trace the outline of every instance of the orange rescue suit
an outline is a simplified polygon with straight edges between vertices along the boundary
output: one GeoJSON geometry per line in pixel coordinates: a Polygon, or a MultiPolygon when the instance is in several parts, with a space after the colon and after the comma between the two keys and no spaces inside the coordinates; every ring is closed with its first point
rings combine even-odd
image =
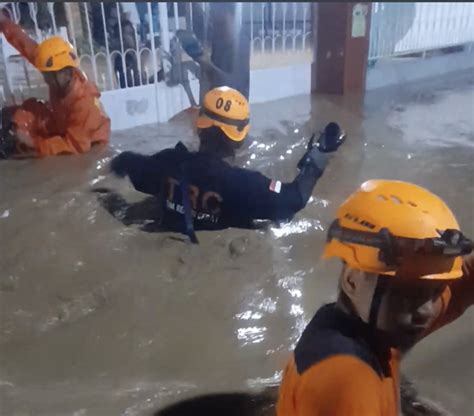
{"type": "MultiPolygon", "coordinates": [[[[364,334],[360,320],[336,309],[334,304],[322,306],[305,330],[285,370],[280,388],[277,410],[277,416],[398,416],[400,411],[400,365],[401,353],[395,349],[371,347],[364,334]]],[[[474,254],[464,258],[463,278],[455,281],[448,287],[439,299],[442,304],[442,311],[430,331],[431,332],[457,318],[470,306],[474,303],[474,254]]]]}
{"type": "MultiPolygon", "coordinates": [[[[77,68],[73,68],[73,76],[71,88],[66,97],[60,97],[50,90],[50,99],[49,103],[34,99],[29,99],[20,106],[14,109],[12,121],[18,129],[29,135],[33,139],[35,155],[40,157],[49,155],[68,154],[79,154],[89,151],[92,145],[96,143],[108,143],[110,136],[110,119],[104,112],[99,100],[100,92],[94,84],[88,81],[84,73],[77,68]]],[[[34,64],[38,44],[32,39],[16,24],[7,20],[0,23],[0,31],[4,33],[6,38],[30,63],[34,64]]]]}

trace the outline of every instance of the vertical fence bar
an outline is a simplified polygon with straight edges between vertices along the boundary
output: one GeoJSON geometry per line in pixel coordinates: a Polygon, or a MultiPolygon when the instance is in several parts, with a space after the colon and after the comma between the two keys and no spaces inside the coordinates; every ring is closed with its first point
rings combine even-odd
{"type": "Polygon", "coordinates": [[[178,29],[179,31],[179,23],[178,8],[178,4],[177,2],[173,2],[174,19],[175,27],[175,33],[178,29]]]}
{"type": "Polygon", "coordinates": [[[169,53],[170,49],[170,41],[168,19],[168,12],[166,3],[160,2],[158,3],[159,13],[160,33],[161,39],[161,43],[162,47],[165,51],[169,53]]]}
{"type": "Polygon", "coordinates": [[[169,22],[169,18],[168,13],[167,4],[159,1],[158,6],[159,9],[158,14],[160,26],[161,49],[165,53],[161,55],[162,68],[166,76],[170,68],[170,64],[167,62],[166,66],[162,56],[169,56],[170,52],[170,43],[169,22]]]}
{"type": "Polygon", "coordinates": [[[460,38],[461,36],[461,41],[463,41],[467,38],[464,35],[464,29],[465,20],[467,12],[465,3],[462,3],[462,6],[460,12],[460,20],[459,18],[460,24],[461,33],[460,38]]]}
{"type": "Polygon", "coordinates": [[[186,28],[189,30],[194,31],[193,28],[194,28],[193,23],[193,4],[192,2],[188,2],[189,10],[190,28],[186,28]]]}
{"type": "Polygon", "coordinates": [[[450,39],[452,38],[453,15],[451,7],[449,3],[446,5],[447,11],[447,18],[446,37],[445,35],[446,43],[449,44],[450,43],[450,39]]]}
{"type": "Polygon", "coordinates": [[[203,23],[203,32],[204,44],[207,45],[209,44],[209,36],[207,28],[208,28],[209,22],[209,16],[207,8],[208,4],[209,3],[203,2],[201,2],[202,7],[203,23]]]}
{"type": "Polygon", "coordinates": [[[302,28],[303,32],[302,43],[302,48],[304,52],[306,49],[306,26],[307,12],[309,7],[311,7],[310,4],[311,3],[304,3],[302,4],[303,10],[303,23],[302,28]]]}
{"type": "Polygon", "coordinates": [[[51,16],[53,27],[54,34],[56,34],[58,33],[57,28],[55,16],[54,9],[54,2],[47,2],[47,5],[48,11],[51,16]]]}
{"type": "Polygon", "coordinates": [[[282,32],[283,46],[283,50],[285,53],[286,49],[286,17],[287,7],[288,3],[284,2],[283,4],[282,2],[283,16],[283,27],[282,32]]]}
{"type": "Polygon", "coordinates": [[[278,3],[271,3],[272,5],[272,10],[271,8],[272,16],[272,53],[275,54],[275,50],[276,34],[276,11],[278,3]]]}
{"type": "Polygon", "coordinates": [[[106,58],[107,67],[110,83],[110,89],[112,89],[113,83],[113,77],[112,66],[111,62],[109,45],[108,38],[107,24],[106,22],[105,13],[104,2],[101,2],[101,10],[103,26],[106,51],[107,59],[106,58]]]}
{"type": "Polygon", "coordinates": [[[147,11],[149,23],[150,38],[150,42],[152,59],[153,70],[154,76],[153,74],[154,83],[157,84],[158,80],[157,81],[158,68],[156,56],[156,50],[154,30],[153,18],[152,11],[151,2],[147,2],[147,11]]]}
{"type": "Polygon", "coordinates": [[[30,16],[34,23],[35,31],[38,42],[42,40],[42,35],[39,28],[37,20],[38,5],[35,3],[28,3],[29,11],[30,16]]]}
{"type": "Polygon", "coordinates": [[[296,18],[297,8],[296,8],[298,3],[294,2],[292,3],[293,9],[293,30],[292,45],[292,49],[294,53],[296,49],[296,18]]]}
{"type": "Polygon", "coordinates": [[[370,47],[371,51],[370,56],[372,58],[378,58],[378,53],[379,35],[378,28],[380,24],[380,3],[374,3],[372,11],[373,9],[371,28],[372,26],[371,32],[370,47]]]}
{"type": "Polygon", "coordinates": [[[458,11],[458,21],[459,29],[458,42],[463,43],[464,39],[465,39],[464,34],[463,28],[464,16],[463,12],[465,11],[464,6],[466,5],[462,4],[461,4],[458,11]]]}
{"type": "Polygon", "coordinates": [[[422,17],[421,26],[421,34],[423,34],[422,46],[423,52],[423,57],[426,57],[426,53],[429,47],[429,43],[427,41],[427,37],[429,36],[427,20],[428,20],[428,9],[430,8],[423,7],[422,17]]]}
{"type": "Polygon", "coordinates": [[[380,58],[385,55],[383,49],[385,42],[382,36],[382,32],[381,28],[383,27],[385,23],[384,14],[384,10],[385,6],[382,2],[378,3],[379,8],[378,11],[378,15],[377,38],[377,42],[376,59],[380,58]]]}
{"type": "Polygon", "coordinates": [[[86,19],[86,23],[87,27],[89,44],[91,53],[91,59],[93,71],[94,79],[95,83],[99,82],[98,81],[97,76],[97,70],[94,51],[93,47],[93,43],[91,29],[89,19],[88,7],[88,3],[82,3],[84,4],[84,8],[86,19]]]}
{"type": "Polygon", "coordinates": [[[437,26],[435,34],[435,37],[437,37],[441,36],[443,28],[443,17],[444,19],[443,9],[441,4],[438,4],[437,7],[438,12],[437,19],[437,26]]]}
{"type": "MultiPolygon", "coordinates": [[[[449,6],[448,6],[444,3],[443,2],[444,10],[444,20],[443,18],[444,23],[444,27],[442,35],[443,40],[444,38],[444,43],[446,43],[446,39],[448,35],[449,31],[450,21],[449,12],[449,6]]],[[[442,43],[439,38],[434,42],[433,47],[440,47],[442,43]]]]}
{"type": "MultiPolygon", "coordinates": [[[[135,24],[132,24],[134,32],[135,44],[135,50],[137,63],[138,79],[139,85],[143,85],[142,72],[142,66],[140,48],[140,44],[139,39],[138,32],[137,28],[135,24]]],[[[133,73],[132,76],[134,85],[135,87],[135,78],[133,78],[133,73]]]]}
{"type": "Polygon", "coordinates": [[[453,4],[452,6],[454,14],[453,27],[453,31],[452,42],[453,44],[462,43],[460,33],[461,35],[461,21],[462,15],[461,17],[460,12],[462,9],[463,4],[453,4]]]}
{"type": "Polygon", "coordinates": [[[65,6],[66,14],[71,31],[72,43],[78,54],[79,52],[77,49],[76,39],[74,25],[74,21],[70,8],[70,2],[65,2],[64,4],[65,6]]]}
{"type": "MultiPolygon", "coordinates": [[[[432,38],[435,39],[441,36],[441,30],[440,32],[441,26],[441,22],[444,16],[443,17],[443,12],[438,3],[436,6],[434,5],[433,15],[434,20],[433,27],[432,38]]],[[[434,39],[432,43],[433,45],[434,41],[434,39]]]]}
{"type": "Polygon", "coordinates": [[[251,56],[253,56],[254,52],[254,21],[253,8],[253,4],[251,1],[249,4],[248,2],[250,9],[250,30],[251,48],[251,56]]]}
{"type": "Polygon", "coordinates": [[[440,3],[439,5],[441,13],[442,13],[442,17],[440,21],[440,31],[439,35],[442,36],[444,36],[446,32],[446,8],[444,3],[440,3]]]}
{"type": "Polygon", "coordinates": [[[17,9],[18,5],[19,7],[18,3],[14,2],[12,3],[11,4],[12,8],[12,12],[13,16],[12,16],[15,23],[18,23],[19,19],[19,11],[17,9]]]}
{"type": "Polygon", "coordinates": [[[429,10],[431,10],[430,17],[429,32],[434,36],[435,31],[434,33],[436,15],[436,10],[434,7],[429,10]]]}
{"type": "Polygon", "coordinates": [[[465,3],[465,9],[463,15],[465,16],[464,21],[464,28],[465,38],[468,43],[469,41],[469,50],[472,50],[472,44],[474,40],[474,35],[471,30],[468,30],[473,27],[470,25],[470,21],[474,11],[474,4],[470,3],[465,3]]]}
{"type": "Polygon", "coordinates": [[[458,24],[457,26],[458,20],[458,16],[459,6],[461,5],[453,3],[455,4],[451,4],[452,17],[451,24],[451,29],[450,34],[451,32],[451,38],[450,43],[453,44],[458,40],[459,28],[458,24]]]}
{"type": "Polygon", "coordinates": [[[438,7],[433,7],[432,9],[432,13],[431,20],[432,18],[431,26],[431,30],[432,36],[436,36],[437,34],[437,23],[439,11],[438,13],[438,7]]]}
{"type": "Polygon", "coordinates": [[[395,54],[397,53],[397,45],[399,44],[401,48],[402,46],[403,48],[403,38],[402,28],[404,28],[409,16],[407,16],[406,12],[405,14],[401,8],[402,7],[397,7],[395,17],[394,15],[395,22],[394,35],[395,39],[398,39],[398,43],[395,44],[392,53],[395,54]]]}
{"type": "Polygon", "coordinates": [[[470,9],[469,16],[467,20],[467,24],[468,32],[470,33],[469,54],[470,52],[471,54],[474,49],[474,37],[472,32],[473,31],[468,29],[471,28],[474,23],[474,17],[473,19],[474,13],[474,4],[470,3],[469,2],[468,6],[470,9]]]}
{"type": "Polygon", "coordinates": [[[262,3],[261,9],[262,13],[261,12],[262,20],[262,28],[261,33],[262,31],[261,38],[261,52],[264,53],[265,51],[265,3],[262,3]]]}
{"type": "Polygon", "coordinates": [[[452,44],[453,42],[454,28],[455,30],[454,24],[456,19],[455,18],[455,12],[456,4],[452,5],[448,4],[447,6],[448,12],[447,30],[446,43],[448,44],[452,44]]]}
{"type": "MultiPolygon", "coordinates": [[[[124,51],[123,34],[122,30],[121,17],[121,11],[119,3],[117,1],[116,6],[119,31],[120,46],[122,65],[122,74],[123,72],[125,88],[129,87],[126,66],[126,59],[124,51]]],[[[120,85],[120,77],[118,80],[120,85]]]]}

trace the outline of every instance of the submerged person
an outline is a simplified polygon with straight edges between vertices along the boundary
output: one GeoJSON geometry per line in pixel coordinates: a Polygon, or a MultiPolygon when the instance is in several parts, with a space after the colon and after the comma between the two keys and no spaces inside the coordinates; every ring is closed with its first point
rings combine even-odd
{"type": "MultiPolygon", "coordinates": [[[[323,173],[331,153],[336,151],[345,137],[336,123],[330,123],[316,144],[311,143],[298,165],[299,173],[291,183],[284,183],[270,179],[258,172],[232,166],[223,159],[233,156],[235,151],[243,142],[249,131],[249,106],[245,97],[236,90],[226,87],[220,87],[210,91],[206,96],[197,123],[200,146],[198,152],[191,152],[180,142],[173,148],[164,150],[150,156],[142,155],[132,152],[123,152],[111,161],[111,171],[120,176],[128,176],[136,190],[156,197],[156,204],[161,208],[160,213],[156,212],[157,219],[156,228],[184,233],[196,241],[194,230],[213,230],[231,227],[244,228],[254,228],[254,220],[282,221],[291,219],[298,211],[304,208],[312,193],[314,186],[323,173]]],[[[127,208],[125,201],[115,194],[105,195],[100,198],[107,209],[130,224],[133,216],[127,208]]],[[[149,211],[150,204],[146,201],[144,208],[149,211]]]]}
{"type": "Polygon", "coordinates": [[[277,408],[277,416],[321,416],[334,415],[357,416],[398,416],[400,412],[400,358],[423,337],[460,316],[474,301],[474,258],[472,241],[463,236],[455,216],[442,200],[427,190],[410,183],[386,180],[372,180],[365,183],[338,208],[336,221],[329,227],[324,256],[341,258],[343,265],[339,281],[339,295],[336,302],[321,307],[304,331],[284,372],[277,408]]]}
{"type": "Polygon", "coordinates": [[[79,68],[79,62],[75,51],[70,43],[59,37],[52,37],[38,44],[32,39],[17,25],[0,12],[0,30],[11,44],[31,63],[41,72],[49,89],[49,103],[32,98],[27,100],[21,105],[2,109],[0,137],[0,158],[6,158],[18,155],[27,155],[37,157],[64,154],[78,154],[88,152],[95,143],[108,143],[110,135],[110,120],[103,110],[100,101],[100,92],[94,84],[88,81],[85,75],[79,68]]]}

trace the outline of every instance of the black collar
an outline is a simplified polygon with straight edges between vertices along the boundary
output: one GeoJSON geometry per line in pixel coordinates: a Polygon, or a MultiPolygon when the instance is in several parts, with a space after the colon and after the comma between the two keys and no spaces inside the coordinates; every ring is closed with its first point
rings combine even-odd
{"type": "Polygon", "coordinates": [[[370,326],[358,317],[349,314],[339,309],[334,302],[320,308],[304,331],[295,349],[295,360],[300,373],[318,362],[335,355],[342,354],[355,356],[367,363],[382,377],[389,375],[390,348],[375,341],[370,326]]]}

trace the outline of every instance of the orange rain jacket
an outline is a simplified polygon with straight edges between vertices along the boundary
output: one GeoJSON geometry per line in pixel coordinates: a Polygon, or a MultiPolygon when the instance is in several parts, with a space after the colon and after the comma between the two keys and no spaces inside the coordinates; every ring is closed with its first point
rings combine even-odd
{"type": "MultiPolygon", "coordinates": [[[[363,330],[358,320],[336,309],[333,304],[322,306],[305,330],[285,371],[280,389],[277,410],[277,416],[398,416],[400,411],[400,368],[401,352],[387,348],[375,355],[375,348],[371,348],[363,339],[363,330]]],[[[442,311],[430,331],[431,332],[459,317],[474,301],[474,253],[464,259],[464,277],[452,283],[441,296],[442,311]]]]}
{"type": "MultiPolygon", "coordinates": [[[[110,137],[110,120],[104,112],[99,100],[100,92],[94,84],[88,81],[84,73],[80,70],[75,68],[73,72],[73,84],[69,93],[64,97],[58,97],[50,89],[50,99],[49,103],[33,99],[26,100],[21,106],[14,109],[12,120],[16,127],[26,133],[33,139],[36,156],[42,156],[64,154],[79,154],[89,151],[92,144],[103,142],[107,143],[110,137]]],[[[32,39],[16,24],[11,21],[7,20],[0,24],[0,32],[3,32],[7,40],[30,62],[34,64],[38,44],[32,39]]]]}

